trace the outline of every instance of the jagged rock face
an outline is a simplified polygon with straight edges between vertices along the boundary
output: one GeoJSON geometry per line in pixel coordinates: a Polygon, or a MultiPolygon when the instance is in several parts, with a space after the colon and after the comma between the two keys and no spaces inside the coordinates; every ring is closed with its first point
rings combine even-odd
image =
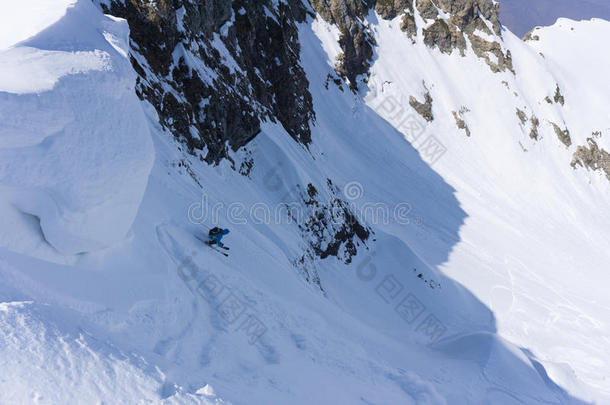
{"type": "Polygon", "coordinates": [[[423,30],[424,42],[429,48],[438,47],[441,52],[449,54],[455,49],[458,49],[463,54],[466,48],[466,42],[462,33],[456,29],[455,25],[450,25],[445,21],[441,19],[438,19],[429,27],[423,30]]]}
{"type": "Polygon", "coordinates": [[[518,108],[516,109],[516,113],[522,125],[526,123],[527,121],[527,117],[526,113],[522,110],[518,108]]]}
{"type": "Polygon", "coordinates": [[[523,41],[539,41],[540,39],[539,35],[536,35],[535,32],[536,31],[540,28],[538,27],[536,27],[525,34],[523,38],[522,37],[523,41]]]}
{"type": "Polygon", "coordinates": [[[567,147],[571,146],[572,142],[570,135],[570,132],[567,127],[564,131],[556,124],[557,123],[551,122],[551,124],[559,140],[567,147]]]}
{"type": "Polygon", "coordinates": [[[409,103],[414,110],[428,122],[432,122],[434,118],[432,112],[432,106],[433,100],[429,92],[427,89],[424,95],[424,102],[420,102],[414,97],[410,95],[409,103]]]}
{"type": "Polygon", "coordinates": [[[563,106],[565,102],[564,96],[561,93],[561,91],[558,84],[556,87],[555,95],[554,93],[554,99],[555,103],[558,103],[562,105],[563,106]]]}
{"type": "Polygon", "coordinates": [[[312,7],[326,21],[339,27],[341,33],[339,44],[343,52],[338,59],[336,69],[340,76],[348,80],[350,86],[354,91],[357,87],[357,77],[368,72],[373,52],[374,41],[366,26],[362,22],[375,1],[347,0],[310,0],[312,7]]]}
{"type": "MultiPolygon", "coordinates": [[[[466,37],[470,40],[475,54],[485,60],[493,72],[500,72],[506,70],[513,71],[512,59],[509,51],[504,52],[499,42],[486,40],[475,34],[479,31],[489,35],[501,35],[501,26],[498,18],[500,5],[490,0],[443,0],[435,2],[428,0],[415,0],[415,6],[420,16],[426,20],[434,20],[431,24],[423,29],[424,43],[430,47],[437,47],[444,53],[448,54],[457,49],[463,56],[467,46],[466,37]],[[439,9],[451,16],[446,20],[442,19],[439,14],[439,9]]],[[[369,0],[365,1],[349,0],[309,0],[312,6],[327,22],[337,25],[341,32],[340,43],[343,53],[339,57],[336,68],[337,72],[348,81],[354,91],[357,87],[357,76],[367,74],[373,53],[374,40],[367,27],[361,22],[372,7],[383,19],[392,19],[402,14],[400,27],[412,40],[418,34],[412,0],[369,0]]]]}
{"type": "Polygon", "coordinates": [[[610,179],[610,153],[609,153],[603,149],[600,149],[596,141],[592,138],[587,138],[588,146],[579,146],[573,155],[573,159],[570,165],[575,169],[577,165],[579,166],[596,171],[601,169],[605,174],[609,181],[610,179]]]}
{"type": "Polygon", "coordinates": [[[415,37],[417,32],[417,28],[414,16],[412,12],[406,12],[403,16],[400,27],[401,30],[407,33],[407,34],[412,41],[412,43],[415,43],[414,37],[415,37]]]}
{"type": "Polygon", "coordinates": [[[431,26],[423,30],[424,42],[431,47],[438,47],[443,53],[451,53],[455,48],[463,55],[466,48],[466,37],[470,40],[473,50],[478,57],[483,58],[494,72],[498,72],[506,70],[513,71],[512,62],[510,51],[504,52],[499,42],[495,41],[490,41],[478,35],[477,32],[492,36],[493,35],[501,36],[501,26],[498,18],[500,5],[489,0],[440,0],[435,4],[428,0],[416,0],[416,6],[422,18],[436,20],[431,26]],[[444,20],[439,18],[437,6],[445,13],[450,15],[450,19],[444,20]]]}
{"type": "Polygon", "coordinates": [[[531,127],[529,137],[535,140],[539,139],[538,138],[538,134],[539,136],[538,130],[540,123],[539,119],[535,116],[531,116],[530,121],[531,127]]]}
{"type": "Polygon", "coordinates": [[[525,124],[529,121],[530,125],[530,130],[529,135],[531,139],[537,140],[539,135],[538,130],[540,123],[539,119],[533,114],[529,119],[524,111],[518,108],[517,107],[516,113],[521,123],[521,127],[524,128],[525,124]]]}
{"type": "Polygon", "coordinates": [[[307,12],[302,2],[298,0],[277,3],[271,0],[253,2],[242,0],[161,0],[154,2],[143,0],[112,1],[106,12],[127,19],[131,28],[132,62],[139,75],[136,89],[139,96],[147,100],[156,108],[162,125],[187,144],[190,152],[211,163],[229,157],[229,148],[235,150],[245,145],[259,133],[262,120],[279,121],[295,140],[305,145],[310,142],[310,125],[315,118],[307,78],[300,64],[297,23],[305,20],[307,12]],[[226,47],[226,54],[218,51],[226,47]]]}
{"type": "Polygon", "coordinates": [[[452,114],[454,118],[456,125],[459,129],[463,129],[465,133],[469,138],[471,134],[471,133],[470,129],[463,118],[466,113],[471,111],[465,106],[461,107],[459,111],[452,111],[452,114]]]}
{"type": "Polygon", "coordinates": [[[478,17],[479,13],[492,24],[494,33],[500,36],[501,27],[499,20],[499,3],[495,3],[491,0],[463,0],[459,1],[453,0],[438,0],[437,5],[445,12],[451,14],[450,20],[462,30],[467,33],[471,33],[478,28],[482,28],[482,20],[478,17]]]}
{"type": "Polygon", "coordinates": [[[333,256],[347,264],[351,263],[352,259],[358,252],[359,247],[367,249],[365,243],[370,237],[372,230],[366,226],[361,224],[352,210],[350,204],[341,198],[339,189],[333,184],[331,180],[327,179],[325,198],[311,182],[301,194],[302,202],[307,209],[306,219],[298,225],[308,245],[306,253],[294,263],[306,273],[306,278],[316,280],[315,269],[310,268],[314,258],[324,259],[333,256]]]}
{"type": "MultiPolygon", "coordinates": [[[[112,0],[109,6],[100,3],[105,12],[126,19],[130,25],[131,61],[138,75],[136,89],[138,96],[152,104],[158,113],[160,123],[188,146],[188,151],[209,163],[216,163],[223,159],[231,160],[230,151],[240,149],[258,134],[263,120],[279,122],[296,141],[306,146],[311,142],[310,125],[315,119],[308,81],[300,62],[300,49],[297,25],[308,17],[307,5],[300,0],[275,1],[221,0],[112,0]]],[[[331,257],[349,263],[370,234],[370,230],[358,222],[348,203],[342,200],[332,182],[327,182],[329,199],[323,198],[311,184],[300,202],[311,214],[297,224],[308,246],[306,255],[295,260],[295,265],[303,270],[307,280],[319,284],[314,261],[331,257]]],[[[341,27],[343,33],[340,42],[345,54],[337,70],[355,86],[357,75],[367,72],[372,50],[369,35],[361,21],[372,5],[356,1],[333,1],[316,3],[316,8],[323,16],[341,27]]],[[[247,177],[255,163],[246,150],[246,160],[233,166],[240,173],[247,177]]],[[[183,161],[178,164],[191,174],[189,163],[183,161]]],[[[196,176],[191,176],[201,186],[196,176]]]]}
{"type": "Polygon", "coordinates": [[[515,74],[512,62],[512,56],[510,50],[504,52],[499,42],[495,41],[491,42],[483,39],[474,34],[469,36],[473,47],[473,50],[477,56],[485,60],[488,65],[493,72],[500,72],[508,70],[515,74]]]}
{"type": "MultiPolygon", "coordinates": [[[[189,151],[212,164],[230,156],[230,151],[243,147],[260,132],[260,123],[265,120],[280,122],[295,140],[305,145],[311,141],[310,127],[315,118],[307,79],[299,60],[299,46],[297,24],[308,17],[307,5],[300,0],[277,2],[273,0],[250,1],[244,0],[110,0],[110,8],[102,3],[105,12],[127,19],[131,29],[132,63],[139,76],[136,89],[139,97],[148,100],[157,110],[161,124],[187,145],[189,151]]],[[[476,35],[477,31],[499,34],[498,5],[489,0],[436,1],[418,0],[414,4],[422,17],[437,20],[423,30],[425,44],[447,53],[465,51],[468,36],[476,54],[485,60],[494,72],[513,69],[509,51],[504,53],[499,42],[490,42],[476,35]],[[445,21],[439,17],[437,6],[451,17],[445,21]],[[491,25],[490,29],[479,16],[483,16],[491,25]]],[[[356,91],[358,76],[367,75],[373,54],[374,39],[365,22],[365,17],[373,8],[383,18],[393,18],[402,15],[401,28],[413,39],[417,33],[412,0],[310,0],[310,5],[325,20],[339,27],[341,34],[339,42],[343,52],[338,58],[336,70],[356,91]]]]}
{"type": "Polygon", "coordinates": [[[399,15],[403,13],[405,9],[412,11],[412,0],[377,0],[375,6],[375,10],[382,18],[387,19],[392,19],[399,15]]]}

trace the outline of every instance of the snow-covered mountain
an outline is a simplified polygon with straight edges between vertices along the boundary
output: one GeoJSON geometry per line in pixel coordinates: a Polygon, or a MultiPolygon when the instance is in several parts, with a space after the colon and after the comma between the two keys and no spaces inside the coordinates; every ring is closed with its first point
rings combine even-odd
{"type": "Polygon", "coordinates": [[[535,29],[523,41],[500,24],[498,3],[488,0],[383,0],[361,2],[349,0],[162,0],[154,1],[28,0],[0,6],[0,404],[147,403],[254,404],[570,404],[610,402],[610,299],[605,291],[610,259],[610,128],[609,21],[560,19],[552,26],[535,29]],[[230,251],[202,244],[214,225],[231,229],[224,240],[230,251]]]}
{"type": "Polygon", "coordinates": [[[545,26],[554,24],[558,18],[568,18],[576,20],[599,18],[610,20],[610,3],[605,0],[503,0],[501,3],[501,16],[502,23],[518,36],[523,36],[532,29],[537,26],[545,26]]]}

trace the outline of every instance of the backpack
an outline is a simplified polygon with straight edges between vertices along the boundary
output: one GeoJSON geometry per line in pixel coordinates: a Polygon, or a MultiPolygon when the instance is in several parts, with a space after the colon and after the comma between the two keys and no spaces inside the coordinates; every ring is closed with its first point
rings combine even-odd
{"type": "Polygon", "coordinates": [[[220,234],[222,233],[222,229],[218,227],[214,227],[209,231],[209,235],[215,235],[220,234]]]}

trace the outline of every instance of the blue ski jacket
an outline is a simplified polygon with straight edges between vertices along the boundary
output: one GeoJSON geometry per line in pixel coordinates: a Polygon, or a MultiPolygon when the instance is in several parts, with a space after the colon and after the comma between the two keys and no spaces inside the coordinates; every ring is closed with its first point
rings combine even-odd
{"type": "Polygon", "coordinates": [[[212,233],[212,231],[211,230],[209,234],[210,242],[213,244],[217,244],[221,247],[223,245],[221,241],[223,236],[231,232],[227,229],[223,229],[218,232],[212,233]]]}

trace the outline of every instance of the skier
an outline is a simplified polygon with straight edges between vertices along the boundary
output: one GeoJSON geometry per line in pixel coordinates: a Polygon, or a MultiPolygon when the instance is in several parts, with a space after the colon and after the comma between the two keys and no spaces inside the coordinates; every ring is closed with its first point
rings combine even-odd
{"type": "Polygon", "coordinates": [[[222,229],[218,227],[215,227],[210,230],[208,234],[209,238],[208,244],[211,246],[215,244],[222,248],[225,248],[224,244],[221,241],[223,236],[231,232],[227,229],[222,229]]]}

